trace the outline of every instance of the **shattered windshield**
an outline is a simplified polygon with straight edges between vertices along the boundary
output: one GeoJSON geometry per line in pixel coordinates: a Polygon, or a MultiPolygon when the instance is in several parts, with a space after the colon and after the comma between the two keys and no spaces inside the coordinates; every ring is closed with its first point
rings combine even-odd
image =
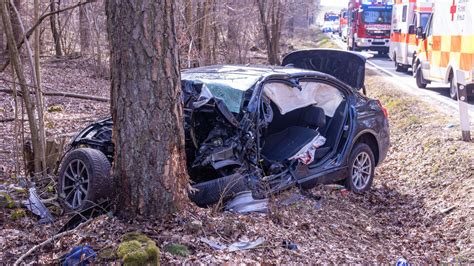
{"type": "Polygon", "coordinates": [[[234,113],[240,113],[240,109],[243,101],[245,92],[255,84],[260,76],[254,75],[246,75],[238,73],[202,73],[182,72],[182,79],[205,84],[214,97],[222,100],[229,110],[234,113]]]}

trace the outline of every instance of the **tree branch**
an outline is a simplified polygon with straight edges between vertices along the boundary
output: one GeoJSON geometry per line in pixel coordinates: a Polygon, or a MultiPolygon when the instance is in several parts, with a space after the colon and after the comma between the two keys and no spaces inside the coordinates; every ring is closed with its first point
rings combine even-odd
{"type": "MultiPolygon", "coordinates": [[[[41,24],[43,20],[52,15],[53,15],[70,10],[89,3],[95,2],[98,0],[87,0],[83,2],[82,1],[72,6],[68,7],[62,9],[47,13],[38,18],[38,21],[24,34],[26,35],[22,37],[17,45],[17,49],[21,48],[24,42],[25,36],[28,40],[29,39],[37,27],[41,24]]],[[[0,68],[0,72],[3,72],[9,64],[10,63],[10,59],[8,59],[6,63],[0,68]]]]}
{"type": "MultiPolygon", "coordinates": [[[[109,102],[110,100],[109,98],[103,97],[92,96],[88,95],[72,93],[64,92],[60,91],[54,92],[47,91],[43,91],[43,95],[47,96],[51,96],[64,97],[81,99],[97,101],[102,102],[109,102]]],[[[13,90],[6,88],[1,88],[0,86],[0,92],[11,94],[13,93],[13,90]]],[[[19,92],[18,96],[22,96],[19,92]]],[[[33,90],[31,93],[34,94],[33,90]]]]}

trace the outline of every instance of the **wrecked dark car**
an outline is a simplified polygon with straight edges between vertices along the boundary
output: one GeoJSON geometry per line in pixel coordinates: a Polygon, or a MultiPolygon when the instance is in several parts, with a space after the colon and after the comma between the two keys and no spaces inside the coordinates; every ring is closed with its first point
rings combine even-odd
{"type": "MultiPolygon", "coordinates": [[[[261,198],[294,186],[308,188],[321,183],[344,183],[348,189],[358,193],[366,191],[372,184],[375,167],[385,159],[389,145],[389,129],[386,109],[376,100],[368,98],[358,91],[364,89],[365,67],[365,58],[355,53],[328,49],[295,51],[284,58],[282,67],[220,65],[184,70],[182,74],[182,91],[185,114],[184,121],[186,141],[187,168],[195,191],[188,195],[198,206],[208,206],[222,199],[228,199],[240,191],[251,191],[254,198],[261,198]]],[[[114,149],[111,138],[112,120],[106,119],[88,126],[73,139],[70,150],[63,159],[59,175],[58,189],[63,205],[69,210],[78,210],[108,196],[112,182],[104,182],[108,177],[114,149]]]]}

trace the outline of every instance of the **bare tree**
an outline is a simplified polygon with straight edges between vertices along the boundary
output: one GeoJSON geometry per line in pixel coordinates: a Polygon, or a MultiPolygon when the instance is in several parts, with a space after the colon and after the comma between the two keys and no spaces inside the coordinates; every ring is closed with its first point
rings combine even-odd
{"type": "Polygon", "coordinates": [[[266,45],[267,51],[267,55],[269,63],[273,65],[280,65],[279,51],[281,32],[281,28],[283,19],[282,4],[281,0],[255,0],[257,1],[260,18],[261,25],[266,45]]]}
{"type": "Polygon", "coordinates": [[[4,35],[5,37],[4,28],[2,21],[0,21],[0,63],[1,61],[2,57],[6,49],[5,40],[4,35]]]}
{"type": "Polygon", "coordinates": [[[84,6],[79,7],[79,24],[80,44],[81,54],[85,55],[89,53],[91,45],[91,37],[90,24],[88,12],[88,5],[84,5],[84,6]]]}
{"type": "Polygon", "coordinates": [[[31,49],[24,33],[24,29],[17,10],[16,10],[15,6],[6,1],[0,1],[0,9],[3,23],[5,27],[5,31],[8,43],[8,48],[13,67],[17,76],[22,93],[27,113],[31,136],[34,155],[34,171],[37,176],[45,170],[42,166],[44,159],[44,146],[41,144],[44,143],[44,126],[41,125],[41,120],[35,119],[39,116],[38,112],[42,106],[37,106],[38,102],[35,103],[35,101],[30,92],[25,74],[25,72],[17,46],[15,33],[14,33],[9,10],[15,13],[20,30],[20,36],[24,36],[27,49],[28,58],[32,71],[31,78],[33,85],[32,87],[36,89],[35,94],[40,94],[42,93],[38,90],[35,67],[31,49]]]}
{"type": "Polygon", "coordinates": [[[112,117],[114,122],[113,139],[115,146],[114,173],[118,181],[118,206],[119,214],[126,217],[135,217],[136,215],[164,217],[182,208],[187,199],[188,178],[185,165],[184,144],[183,111],[180,98],[181,94],[177,44],[175,28],[175,0],[149,1],[108,0],[106,4],[107,24],[111,53],[111,69],[112,83],[111,87],[112,117]]]}
{"type": "MultiPolygon", "coordinates": [[[[61,39],[60,33],[58,29],[59,19],[58,21],[59,17],[58,14],[54,14],[50,16],[50,24],[51,30],[54,46],[55,51],[55,55],[59,57],[63,55],[61,45],[60,39],[61,39]]],[[[61,0],[50,0],[50,11],[55,13],[58,8],[60,1],[61,0]]]]}

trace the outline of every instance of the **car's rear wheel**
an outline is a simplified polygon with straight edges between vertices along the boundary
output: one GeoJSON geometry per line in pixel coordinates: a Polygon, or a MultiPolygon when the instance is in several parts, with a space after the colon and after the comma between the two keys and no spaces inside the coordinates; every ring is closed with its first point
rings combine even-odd
{"type": "Polygon", "coordinates": [[[75,211],[84,209],[112,195],[112,180],[110,174],[110,170],[111,166],[105,155],[99,150],[88,148],[79,148],[68,153],[64,159],[59,174],[58,188],[60,204],[68,211],[75,211]]]}
{"type": "Polygon", "coordinates": [[[373,153],[371,149],[367,144],[363,143],[358,143],[354,148],[351,153],[349,161],[349,171],[350,175],[346,179],[345,183],[346,187],[352,191],[357,193],[361,193],[367,191],[371,187],[373,180],[375,168],[375,162],[373,153]]]}
{"type": "Polygon", "coordinates": [[[393,57],[394,59],[395,71],[398,72],[403,72],[407,70],[403,67],[403,66],[398,63],[396,58],[396,54],[394,53],[393,57]]]}

